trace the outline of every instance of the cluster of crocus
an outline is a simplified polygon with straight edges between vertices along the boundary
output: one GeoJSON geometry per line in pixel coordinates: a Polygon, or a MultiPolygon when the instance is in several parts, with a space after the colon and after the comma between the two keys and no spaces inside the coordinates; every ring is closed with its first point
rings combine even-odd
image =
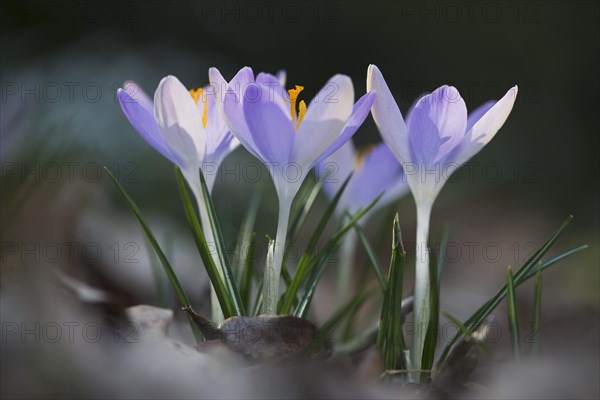
{"type": "MultiPolygon", "coordinates": [[[[240,144],[266,165],[271,174],[279,201],[279,215],[275,246],[264,273],[263,296],[263,313],[276,315],[279,296],[279,284],[292,202],[308,173],[316,166],[322,172],[332,165],[337,175],[328,177],[325,183],[325,192],[331,195],[352,172],[351,178],[341,201],[340,212],[352,214],[384,192],[379,207],[394,200],[410,189],[417,205],[417,245],[426,250],[431,207],[447,178],[421,172],[453,165],[457,168],[473,156],[490,141],[508,117],[516,98],[517,88],[513,88],[498,102],[491,102],[468,114],[464,102],[455,88],[444,86],[421,98],[408,113],[405,121],[379,69],[370,65],[367,77],[367,92],[355,103],[354,88],[350,78],[343,75],[334,75],[308,105],[301,98],[302,86],[284,90],[284,73],[277,77],[266,73],[255,75],[250,67],[243,68],[228,82],[215,67],[209,70],[210,87],[189,91],[176,78],[169,76],[161,81],[152,102],[136,84],[129,83],[119,93],[119,101],[129,121],[152,147],[179,167],[197,198],[203,226],[208,223],[197,174],[208,163],[218,166],[232,149],[240,144]],[[370,152],[365,152],[356,158],[351,138],[371,111],[384,141],[370,152]]],[[[411,356],[413,368],[419,369],[424,335],[422,322],[428,319],[429,264],[426,251],[416,261],[415,306],[416,333],[411,356]]],[[[210,190],[214,183],[214,175],[206,175],[207,185],[210,190]]]]}

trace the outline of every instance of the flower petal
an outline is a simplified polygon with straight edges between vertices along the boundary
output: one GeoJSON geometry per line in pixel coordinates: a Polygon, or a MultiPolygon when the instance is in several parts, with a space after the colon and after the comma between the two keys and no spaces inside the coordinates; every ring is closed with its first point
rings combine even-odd
{"type": "Polygon", "coordinates": [[[259,73],[256,79],[256,83],[262,85],[264,90],[260,93],[266,94],[267,98],[263,99],[273,103],[280,108],[283,113],[290,116],[291,119],[289,96],[285,88],[276,77],[267,73],[259,73]]]}
{"type": "Polygon", "coordinates": [[[351,114],[354,101],[354,90],[351,78],[344,75],[339,74],[332,77],[312,100],[308,106],[303,122],[316,122],[333,120],[346,121],[351,114]]]}
{"type": "Polygon", "coordinates": [[[409,149],[408,130],[402,115],[380,70],[374,65],[370,65],[367,74],[367,92],[375,92],[375,100],[371,111],[373,118],[384,141],[387,143],[391,150],[402,164],[412,162],[409,149]]]}
{"type": "Polygon", "coordinates": [[[317,153],[318,158],[317,162],[324,159],[335,152],[345,143],[351,138],[367,117],[375,100],[376,96],[374,93],[367,93],[360,98],[354,106],[351,114],[344,126],[341,132],[329,146],[320,156],[317,153]]]}
{"type": "Polygon", "coordinates": [[[471,129],[467,132],[459,150],[454,156],[454,160],[448,160],[455,162],[460,165],[467,161],[481,150],[495,135],[505,122],[513,108],[518,92],[518,87],[514,85],[505,95],[505,96],[496,103],[482,116],[473,125],[471,129]]]}
{"type": "MultiPolygon", "coordinates": [[[[209,79],[212,90],[221,104],[224,102],[225,95],[229,92],[233,92],[239,97],[243,91],[244,87],[248,85],[249,83],[254,82],[254,75],[252,69],[249,67],[244,67],[237,72],[230,82],[227,82],[217,68],[211,67],[209,70],[209,79]]],[[[216,104],[220,107],[219,103],[216,104]]]]}
{"type": "Polygon", "coordinates": [[[244,111],[244,116],[256,150],[262,155],[264,163],[270,163],[274,162],[283,165],[287,164],[290,160],[291,151],[295,134],[295,130],[289,114],[277,103],[270,100],[269,87],[256,83],[248,86],[244,93],[243,107],[244,111]]]}
{"type": "Polygon", "coordinates": [[[264,161],[265,156],[261,153],[249,128],[246,121],[241,100],[237,95],[226,95],[223,107],[223,111],[226,122],[231,132],[251,154],[264,161]]]}
{"type": "MultiPolygon", "coordinates": [[[[336,140],[342,131],[348,118],[352,113],[354,98],[354,91],[351,79],[344,75],[335,75],[325,85],[310,103],[308,107],[304,118],[299,126],[293,152],[293,160],[309,171],[319,159],[324,159],[323,154],[336,140]]],[[[342,142],[338,148],[344,143],[342,142]]]]}
{"type": "Polygon", "coordinates": [[[354,88],[350,78],[344,75],[334,75],[324,86],[309,104],[305,116],[298,129],[296,142],[294,150],[294,160],[307,169],[311,168],[321,156],[332,144],[340,134],[353,110],[354,96],[354,88]]]}
{"type": "Polygon", "coordinates": [[[496,101],[488,101],[488,102],[477,108],[468,115],[467,121],[467,125],[466,132],[470,131],[474,124],[480,120],[483,115],[492,107],[496,104],[496,101]]]}
{"type": "Polygon", "coordinates": [[[381,143],[376,147],[374,151],[367,155],[364,160],[361,168],[357,171],[352,179],[356,181],[356,189],[351,193],[355,210],[365,207],[379,195],[384,192],[384,194],[374,208],[380,208],[394,201],[408,190],[408,186],[400,163],[385,143],[381,143]]]}
{"type": "Polygon", "coordinates": [[[281,70],[277,72],[275,76],[282,87],[285,87],[287,75],[285,70],[281,70]]]}
{"type": "Polygon", "coordinates": [[[432,93],[421,98],[415,106],[407,120],[411,158],[417,164],[431,165],[446,156],[458,145],[465,135],[467,123],[467,114],[466,105],[455,87],[447,86],[442,86],[432,93]]]}
{"type": "Polygon", "coordinates": [[[173,154],[180,162],[189,167],[199,165],[205,154],[206,143],[203,132],[201,115],[188,91],[178,79],[172,76],[167,76],[161,80],[154,97],[154,114],[157,124],[161,130],[163,139],[173,154]]]}
{"type": "Polygon", "coordinates": [[[327,174],[331,174],[324,181],[323,189],[325,193],[329,198],[333,198],[347,177],[353,172],[355,161],[355,149],[352,140],[349,140],[340,147],[338,151],[335,152],[325,159],[319,162],[317,166],[319,177],[323,177],[327,174]]]}
{"type": "MultiPolygon", "coordinates": [[[[207,154],[213,154],[221,145],[224,140],[230,140],[229,136],[231,136],[229,129],[221,113],[217,107],[216,95],[210,91],[210,87],[206,87],[204,90],[205,95],[198,103],[205,101],[207,117],[206,120],[206,126],[204,130],[206,134],[207,150],[207,154]]],[[[204,103],[200,108],[200,112],[203,113],[204,103]]]]}
{"type": "Polygon", "coordinates": [[[129,81],[123,85],[125,89],[118,89],[117,95],[121,107],[130,124],[134,127],[146,142],[162,155],[173,163],[177,163],[177,160],[163,140],[160,130],[157,125],[153,113],[153,106],[152,102],[145,92],[135,82],[129,81]]]}
{"type": "Polygon", "coordinates": [[[213,67],[209,69],[209,78],[216,95],[216,106],[226,124],[231,132],[240,143],[252,154],[261,160],[263,157],[257,149],[252,136],[245,121],[242,100],[243,89],[255,80],[251,67],[244,67],[236,74],[229,84],[222,76],[217,68],[213,67]]]}

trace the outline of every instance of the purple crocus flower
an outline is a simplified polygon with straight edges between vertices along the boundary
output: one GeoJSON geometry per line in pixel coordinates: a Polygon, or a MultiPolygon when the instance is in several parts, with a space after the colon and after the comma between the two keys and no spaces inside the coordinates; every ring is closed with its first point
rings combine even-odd
{"type": "MultiPolygon", "coordinates": [[[[342,212],[348,212],[352,214],[367,206],[380,194],[384,193],[380,200],[374,205],[369,214],[399,198],[406,193],[409,189],[404,172],[400,163],[385,143],[381,143],[364,150],[357,152],[351,140],[349,140],[341,148],[319,164],[319,176],[331,173],[325,180],[323,188],[325,193],[329,198],[333,198],[349,175],[354,173],[340,199],[337,211],[342,212]]],[[[359,221],[363,223],[367,220],[363,218],[359,221]]]]}
{"type": "Polygon", "coordinates": [[[303,87],[298,85],[286,92],[275,76],[260,72],[255,78],[251,68],[246,67],[237,72],[238,81],[251,82],[247,85],[237,85],[233,82],[226,84],[218,69],[212,68],[209,73],[212,86],[218,89],[223,103],[223,113],[231,131],[248,151],[265,163],[271,173],[279,200],[279,218],[273,259],[265,273],[264,311],[268,314],[275,314],[279,293],[279,281],[291,204],[307,174],[317,163],[332,154],[351,138],[368,114],[374,99],[373,94],[366,94],[354,105],[354,88],[350,78],[343,75],[334,75],[307,107],[304,101],[297,102],[303,87]]]}
{"type": "Polygon", "coordinates": [[[417,246],[414,313],[415,331],[412,353],[412,367],[420,370],[422,353],[429,312],[429,258],[427,250],[427,242],[431,209],[438,194],[453,171],[480,151],[495,135],[505,122],[513,107],[518,90],[516,86],[510,89],[503,98],[496,102],[489,102],[468,115],[466,106],[457,89],[450,86],[443,86],[418,100],[408,113],[405,121],[379,69],[370,64],[367,76],[367,88],[376,94],[372,115],[384,140],[402,164],[407,175],[407,179],[417,206],[417,246]]]}
{"type": "Polygon", "coordinates": [[[496,102],[491,101],[476,109],[468,115],[465,103],[457,89],[451,86],[443,86],[418,100],[408,113],[405,121],[379,69],[372,64],[368,71],[367,84],[368,90],[376,93],[372,114],[383,138],[404,167],[409,184],[417,202],[428,201],[432,203],[452,172],[480,151],[495,135],[505,122],[512,109],[517,93],[517,85],[509,90],[503,98],[496,102]]]}

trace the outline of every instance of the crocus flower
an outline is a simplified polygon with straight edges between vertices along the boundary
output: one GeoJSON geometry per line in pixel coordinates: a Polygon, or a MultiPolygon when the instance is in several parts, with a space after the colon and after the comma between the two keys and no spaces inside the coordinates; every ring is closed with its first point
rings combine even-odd
{"type": "MultiPolygon", "coordinates": [[[[323,187],[325,193],[329,198],[333,198],[349,175],[353,174],[338,204],[337,212],[346,212],[353,214],[370,204],[378,195],[383,194],[380,200],[374,205],[369,214],[378,209],[383,207],[399,198],[408,191],[408,186],[404,172],[400,163],[385,143],[381,143],[363,150],[357,151],[350,139],[338,150],[318,165],[320,177],[330,173],[325,179],[323,187]]],[[[364,224],[367,219],[362,218],[359,222],[364,224]]]]}
{"type": "Polygon", "coordinates": [[[216,176],[216,169],[224,159],[239,143],[230,132],[215,106],[215,96],[209,87],[189,91],[175,76],[167,76],[160,81],[153,102],[135,82],[128,82],[118,92],[119,103],[130,123],[153,148],[180,168],[193,191],[199,189],[198,170],[202,167],[208,188],[212,190],[216,176]],[[210,173],[203,170],[211,169],[210,173]]]}
{"type": "MultiPolygon", "coordinates": [[[[378,209],[397,200],[409,190],[402,166],[386,144],[382,143],[357,152],[350,139],[339,150],[318,164],[319,174],[325,177],[323,188],[325,193],[330,199],[334,197],[348,176],[352,175],[341,197],[336,212],[354,214],[371,203],[378,195],[384,194],[364,218],[360,219],[359,224],[365,224],[369,216],[378,209]]],[[[357,239],[356,233],[352,229],[343,240],[340,250],[340,262],[338,266],[338,271],[336,296],[338,304],[342,301],[349,285],[357,239]]]]}
{"type": "Polygon", "coordinates": [[[367,116],[374,99],[372,94],[365,94],[355,105],[353,84],[349,77],[341,75],[333,76],[308,106],[298,99],[303,87],[298,85],[286,92],[274,76],[262,72],[255,77],[251,68],[245,66],[236,76],[238,81],[249,81],[253,83],[241,87],[231,82],[227,86],[218,69],[212,68],[209,72],[211,83],[216,88],[228,88],[220,91],[223,104],[223,113],[231,131],[248,151],[265,163],[271,174],[279,200],[279,216],[274,254],[265,274],[263,310],[268,314],[275,314],[279,292],[279,282],[291,205],[296,194],[308,172],[320,161],[338,150],[356,131],[367,116]]]}
{"type": "Polygon", "coordinates": [[[468,115],[465,103],[456,88],[449,86],[442,86],[430,94],[423,96],[408,113],[405,121],[379,69],[372,64],[367,71],[367,89],[376,93],[372,114],[384,140],[402,164],[407,175],[407,179],[417,206],[417,247],[425,251],[417,252],[416,263],[415,294],[415,331],[412,355],[412,368],[420,369],[423,344],[429,316],[429,263],[427,251],[427,241],[431,208],[436,198],[452,171],[478,153],[495,135],[505,122],[513,107],[517,93],[517,86],[509,90],[503,98],[496,102],[489,102],[468,115]]]}
{"type": "MultiPolygon", "coordinates": [[[[204,232],[208,243],[215,243],[206,206],[203,200],[202,191],[198,174],[199,168],[205,176],[208,190],[212,191],[218,167],[223,160],[239,143],[230,132],[215,105],[215,95],[208,87],[189,91],[176,77],[168,76],[161,80],[152,101],[136,83],[128,82],[118,92],[119,103],[130,123],[153,148],[180,168],[196,199],[204,232]]],[[[218,323],[223,318],[214,289],[211,293],[213,317],[218,323]]],[[[221,266],[216,253],[213,257],[216,265],[221,266]]]]}

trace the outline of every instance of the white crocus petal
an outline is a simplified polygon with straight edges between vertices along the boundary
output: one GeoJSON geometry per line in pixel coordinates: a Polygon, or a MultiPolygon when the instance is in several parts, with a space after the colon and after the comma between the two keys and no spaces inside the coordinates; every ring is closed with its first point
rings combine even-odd
{"type": "Polygon", "coordinates": [[[463,164],[480,151],[486,144],[490,142],[507,119],[515,103],[519,87],[515,86],[505,94],[505,96],[501,99],[482,116],[465,135],[465,141],[461,146],[460,150],[454,161],[459,165],[463,164]]]}
{"type": "Polygon", "coordinates": [[[276,73],[276,77],[279,83],[282,87],[283,88],[285,88],[286,81],[287,75],[285,70],[281,70],[276,73]]]}
{"type": "Polygon", "coordinates": [[[403,165],[411,162],[409,147],[408,134],[406,124],[394,98],[378,67],[374,65],[370,65],[368,69],[367,78],[367,92],[374,92],[376,96],[371,112],[374,120],[378,128],[383,139],[403,165]]]}
{"type": "Polygon", "coordinates": [[[322,121],[332,119],[337,119],[345,122],[351,114],[354,103],[354,90],[351,78],[345,75],[338,74],[332,77],[321,89],[317,95],[313,98],[308,106],[306,114],[303,122],[314,121],[322,121]]]}
{"type": "Polygon", "coordinates": [[[305,169],[310,169],[317,160],[339,136],[352,112],[354,104],[354,89],[351,79],[344,75],[337,75],[330,79],[308,106],[305,116],[297,130],[292,159],[305,169]]]}
{"type": "Polygon", "coordinates": [[[232,79],[229,84],[223,77],[217,68],[211,67],[209,70],[209,80],[215,94],[216,106],[218,113],[227,126],[231,133],[235,136],[234,143],[239,142],[253,155],[257,158],[263,160],[264,158],[257,149],[255,143],[253,136],[249,130],[244,117],[243,106],[243,99],[245,90],[254,82],[254,76],[251,68],[247,67],[242,68],[232,79]],[[229,118],[228,114],[236,117],[235,119],[229,118]]]}
{"type": "MultiPolygon", "coordinates": [[[[207,88],[214,97],[215,111],[216,111],[215,116],[230,129],[225,114],[223,110],[223,106],[224,96],[226,92],[228,87],[228,83],[217,68],[211,67],[209,70],[209,76],[210,86],[207,88]]],[[[240,109],[241,107],[241,98],[238,102],[240,109]]],[[[209,108],[209,119],[212,114],[209,108]]]]}
{"type": "Polygon", "coordinates": [[[217,102],[217,110],[222,109],[223,96],[225,91],[227,87],[227,82],[220,72],[217,68],[211,67],[209,70],[210,91],[215,95],[217,102]]]}
{"type": "Polygon", "coordinates": [[[220,150],[222,142],[226,140],[229,130],[225,122],[221,116],[217,108],[215,94],[210,92],[210,87],[206,87],[204,90],[205,95],[203,95],[201,100],[198,101],[198,104],[203,103],[199,110],[202,116],[203,115],[205,106],[207,107],[206,114],[206,124],[205,131],[207,132],[206,136],[207,146],[207,153],[211,154],[215,152],[219,149],[220,150]]]}
{"type": "Polygon", "coordinates": [[[182,158],[183,164],[190,167],[199,165],[204,156],[206,148],[206,141],[201,116],[193,99],[188,91],[178,79],[172,76],[167,76],[161,80],[154,97],[154,113],[157,124],[161,130],[165,143],[177,157],[182,158]]]}

